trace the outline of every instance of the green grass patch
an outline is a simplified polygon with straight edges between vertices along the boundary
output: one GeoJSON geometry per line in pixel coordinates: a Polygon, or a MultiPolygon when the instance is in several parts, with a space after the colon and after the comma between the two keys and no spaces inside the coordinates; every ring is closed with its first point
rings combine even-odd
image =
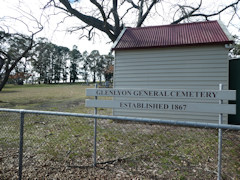
{"type": "MultiPolygon", "coordinates": [[[[126,172],[131,178],[150,179],[216,179],[217,163],[217,130],[170,126],[166,126],[117,122],[112,120],[98,120],[97,153],[97,161],[104,164],[98,164],[100,170],[110,174],[115,173],[126,172]]],[[[25,173],[30,174],[37,170],[30,171],[31,167],[33,166],[40,170],[48,166],[53,169],[56,168],[58,172],[71,165],[90,167],[92,163],[93,145],[93,119],[89,119],[73,117],[54,116],[31,114],[25,114],[24,139],[24,160],[26,169],[25,173]],[[56,163],[61,164],[57,167],[56,163]]],[[[8,85],[0,94],[0,107],[13,108],[18,108],[83,113],[93,114],[93,108],[86,108],[84,102],[86,98],[93,98],[85,96],[86,88],[93,88],[93,86],[89,86],[61,84],[62,85],[34,85],[14,86],[8,85]]],[[[19,124],[20,116],[16,113],[2,113],[0,115],[0,162],[6,167],[16,159],[9,159],[10,148],[14,150],[13,154],[17,154],[18,150],[19,136],[19,124]]],[[[227,131],[223,136],[223,176],[227,179],[240,179],[240,133],[236,131],[227,131]]],[[[112,110],[108,109],[98,108],[98,114],[111,114],[112,110]]],[[[87,173],[100,177],[94,170],[89,169],[87,173]]],[[[82,168],[75,171],[81,172],[82,168]]],[[[36,174],[32,178],[36,178],[36,174]]]]}

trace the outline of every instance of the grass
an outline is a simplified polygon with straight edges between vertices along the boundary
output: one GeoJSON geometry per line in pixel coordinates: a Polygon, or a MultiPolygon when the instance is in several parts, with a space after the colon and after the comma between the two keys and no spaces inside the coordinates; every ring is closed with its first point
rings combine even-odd
{"type": "MultiPolygon", "coordinates": [[[[59,174],[58,178],[67,177],[74,179],[84,178],[91,179],[97,178],[102,179],[132,179],[136,178],[141,179],[216,179],[217,163],[217,130],[170,126],[166,126],[143,124],[123,123],[110,120],[98,120],[97,156],[98,168],[92,168],[93,138],[93,120],[73,117],[53,116],[30,114],[25,114],[24,149],[24,178],[29,179],[46,177],[46,179],[54,179],[59,174]],[[77,171],[72,167],[78,167],[77,171]]],[[[91,88],[94,86],[84,86],[79,84],[73,85],[62,84],[64,85],[42,85],[12,86],[8,85],[0,94],[0,107],[11,108],[18,108],[44,110],[85,113],[92,113],[93,109],[84,107],[85,93],[85,88],[91,88]]],[[[19,114],[13,113],[0,113],[0,179],[8,179],[16,176],[17,159],[19,128],[19,114]]],[[[240,133],[233,131],[226,131],[223,135],[223,168],[222,170],[224,179],[240,179],[240,133]]],[[[99,109],[99,114],[111,114],[111,109],[99,109]]]]}
{"type": "MultiPolygon", "coordinates": [[[[66,103],[66,107],[69,104],[74,105],[74,102],[77,102],[84,103],[85,98],[85,88],[87,87],[84,87],[78,84],[79,85],[36,85],[18,86],[10,85],[5,88],[4,88],[2,92],[0,92],[0,106],[3,107],[13,108],[42,109],[48,110],[55,107],[56,108],[64,108],[60,106],[66,103]]],[[[68,110],[68,108],[65,109],[68,110]]]]}

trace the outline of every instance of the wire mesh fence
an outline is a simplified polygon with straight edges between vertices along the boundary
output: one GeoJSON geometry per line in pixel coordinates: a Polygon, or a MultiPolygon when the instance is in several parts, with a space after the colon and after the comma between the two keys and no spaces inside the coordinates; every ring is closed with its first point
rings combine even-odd
{"type": "MultiPolygon", "coordinates": [[[[41,112],[28,113],[24,113],[24,131],[22,171],[22,179],[32,179],[36,178],[55,179],[80,179],[84,178],[91,179],[132,179],[136,178],[141,179],[216,179],[218,171],[218,128],[210,128],[181,126],[166,124],[142,123],[131,121],[127,121],[114,120],[103,118],[97,120],[97,147],[96,156],[97,166],[93,167],[94,139],[94,118],[79,117],[57,113],[55,115],[41,112]]],[[[19,178],[19,154],[20,114],[15,112],[0,112],[0,179],[15,179],[19,178]]],[[[221,173],[222,179],[240,179],[240,126],[235,126],[237,130],[223,129],[222,156],[222,169],[221,173]]]]}
{"type": "MultiPolygon", "coordinates": [[[[127,175],[124,177],[137,177],[141,179],[217,179],[218,149],[218,130],[216,129],[197,128],[162,125],[136,124],[132,123],[126,124],[113,122],[109,124],[104,123],[98,123],[99,133],[98,161],[123,162],[123,164],[118,165],[117,172],[122,175],[127,175]]],[[[223,179],[239,179],[239,169],[235,168],[240,167],[238,154],[239,149],[240,133],[235,131],[224,131],[223,154],[223,164],[222,175],[223,179]]]]}
{"type": "Polygon", "coordinates": [[[17,179],[18,175],[18,161],[19,141],[19,136],[20,118],[19,113],[1,112],[0,113],[0,179],[6,179],[4,175],[8,174],[7,177],[9,177],[17,179]]]}

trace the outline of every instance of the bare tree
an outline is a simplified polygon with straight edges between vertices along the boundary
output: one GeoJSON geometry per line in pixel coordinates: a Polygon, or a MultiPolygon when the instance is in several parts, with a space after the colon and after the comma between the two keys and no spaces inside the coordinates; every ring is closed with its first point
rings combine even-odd
{"type": "Polygon", "coordinates": [[[159,16],[163,18],[170,14],[164,14],[166,9],[171,11],[170,20],[172,16],[172,24],[180,23],[185,21],[192,22],[198,20],[208,20],[214,17],[217,18],[223,13],[227,11],[231,11],[230,13],[232,17],[229,22],[235,17],[239,18],[238,10],[240,5],[240,0],[233,0],[223,6],[217,8],[213,11],[203,7],[203,3],[202,0],[199,0],[197,5],[193,5],[188,1],[179,1],[179,3],[173,2],[169,0],[111,0],[113,1],[105,0],[98,1],[96,0],[90,0],[86,8],[83,7],[83,2],[79,0],[71,1],[73,0],[50,0],[45,7],[53,6],[59,9],[68,14],[68,16],[73,16],[79,19],[83,24],[72,28],[70,31],[87,30],[88,32],[83,35],[91,39],[95,33],[95,29],[99,30],[108,36],[113,43],[117,38],[124,26],[129,25],[133,27],[139,27],[143,26],[147,18],[159,16]]]}
{"type": "Polygon", "coordinates": [[[52,0],[44,7],[49,7],[52,3],[56,8],[63,10],[71,16],[74,16],[86,24],[80,27],[76,27],[75,30],[86,29],[88,30],[88,38],[91,39],[92,35],[94,29],[97,29],[104,33],[109,37],[111,41],[115,41],[118,36],[123,28],[125,24],[123,19],[133,10],[138,11],[138,19],[135,26],[139,27],[141,26],[156,3],[160,2],[160,0],[144,1],[139,1],[136,3],[130,0],[125,0],[120,2],[117,0],[111,0],[113,1],[105,0],[100,1],[94,0],[90,0],[90,4],[92,9],[88,12],[82,12],[82,8],[73,7],[73,5],[70,1],[66,0],[60,0],[58,1],[52,0]],[[124,12],[120,14],[119,11],[120,7],[126,9],[124,12]]]}
{"type": "Polygon", "coordinates": [[[19,13],[20,11],[22,16],[21,18],[11,17],[6,16],[1,18],[0,21],[0,91],[1,91],[7,82],[9,77],[11,73],[17,65],[22,59],[27,57],[28,54],[34,45],[34,39],[35,35],[39,33],[43,28],[43,27],[35,17],[34,17],[29,13],[19,10],[19,13]],[[28,36],[17,32],[13,33],[11,33],[15,31],[15,28],[11,25],[10,21],[14,21],[15,23],[19,23],[23,25],[27,30],[31,34],[28,36]],[[31,30],[31,28],[25,20],[27,19],[31,21],[34,21],[34,25],[38,25],[33,29],[35,30],[31,30]],[[22,18],[25,17],[26,19],[22,18]]]}

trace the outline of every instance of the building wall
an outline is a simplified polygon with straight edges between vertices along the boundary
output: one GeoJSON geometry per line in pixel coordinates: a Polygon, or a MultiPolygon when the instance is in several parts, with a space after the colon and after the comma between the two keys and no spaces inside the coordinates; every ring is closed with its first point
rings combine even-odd
{"type": "MultiPolygon", "coordinates": [[[[228,89],[228,50],[222,45],[215,46],[177,47],[153,49],[129,50],[115,51],[115,57],[114,88],[128,88],[151,89],[186,89],[211,90],[213,89],[218,90],[220,82],[224,85],[224,89],[228,89]]],[[[118,115],[139,117],[143,117],[174,120],[190,121],[207,122],[214,123],[218,121],[218,115],[216,114],[183,113],[169,112],[159,112],[127,110],[115,109],[113,112],[114,115],[118,115]]],[[[163,101],[173,101],[181,102],[181,100],[163,99],[163,101]]],[[[227,123],[227,116],[224,116],[224,122],[227,123]]],[[[156,101],[156,99],[151,99],[151,101],[156,101]]]]}

